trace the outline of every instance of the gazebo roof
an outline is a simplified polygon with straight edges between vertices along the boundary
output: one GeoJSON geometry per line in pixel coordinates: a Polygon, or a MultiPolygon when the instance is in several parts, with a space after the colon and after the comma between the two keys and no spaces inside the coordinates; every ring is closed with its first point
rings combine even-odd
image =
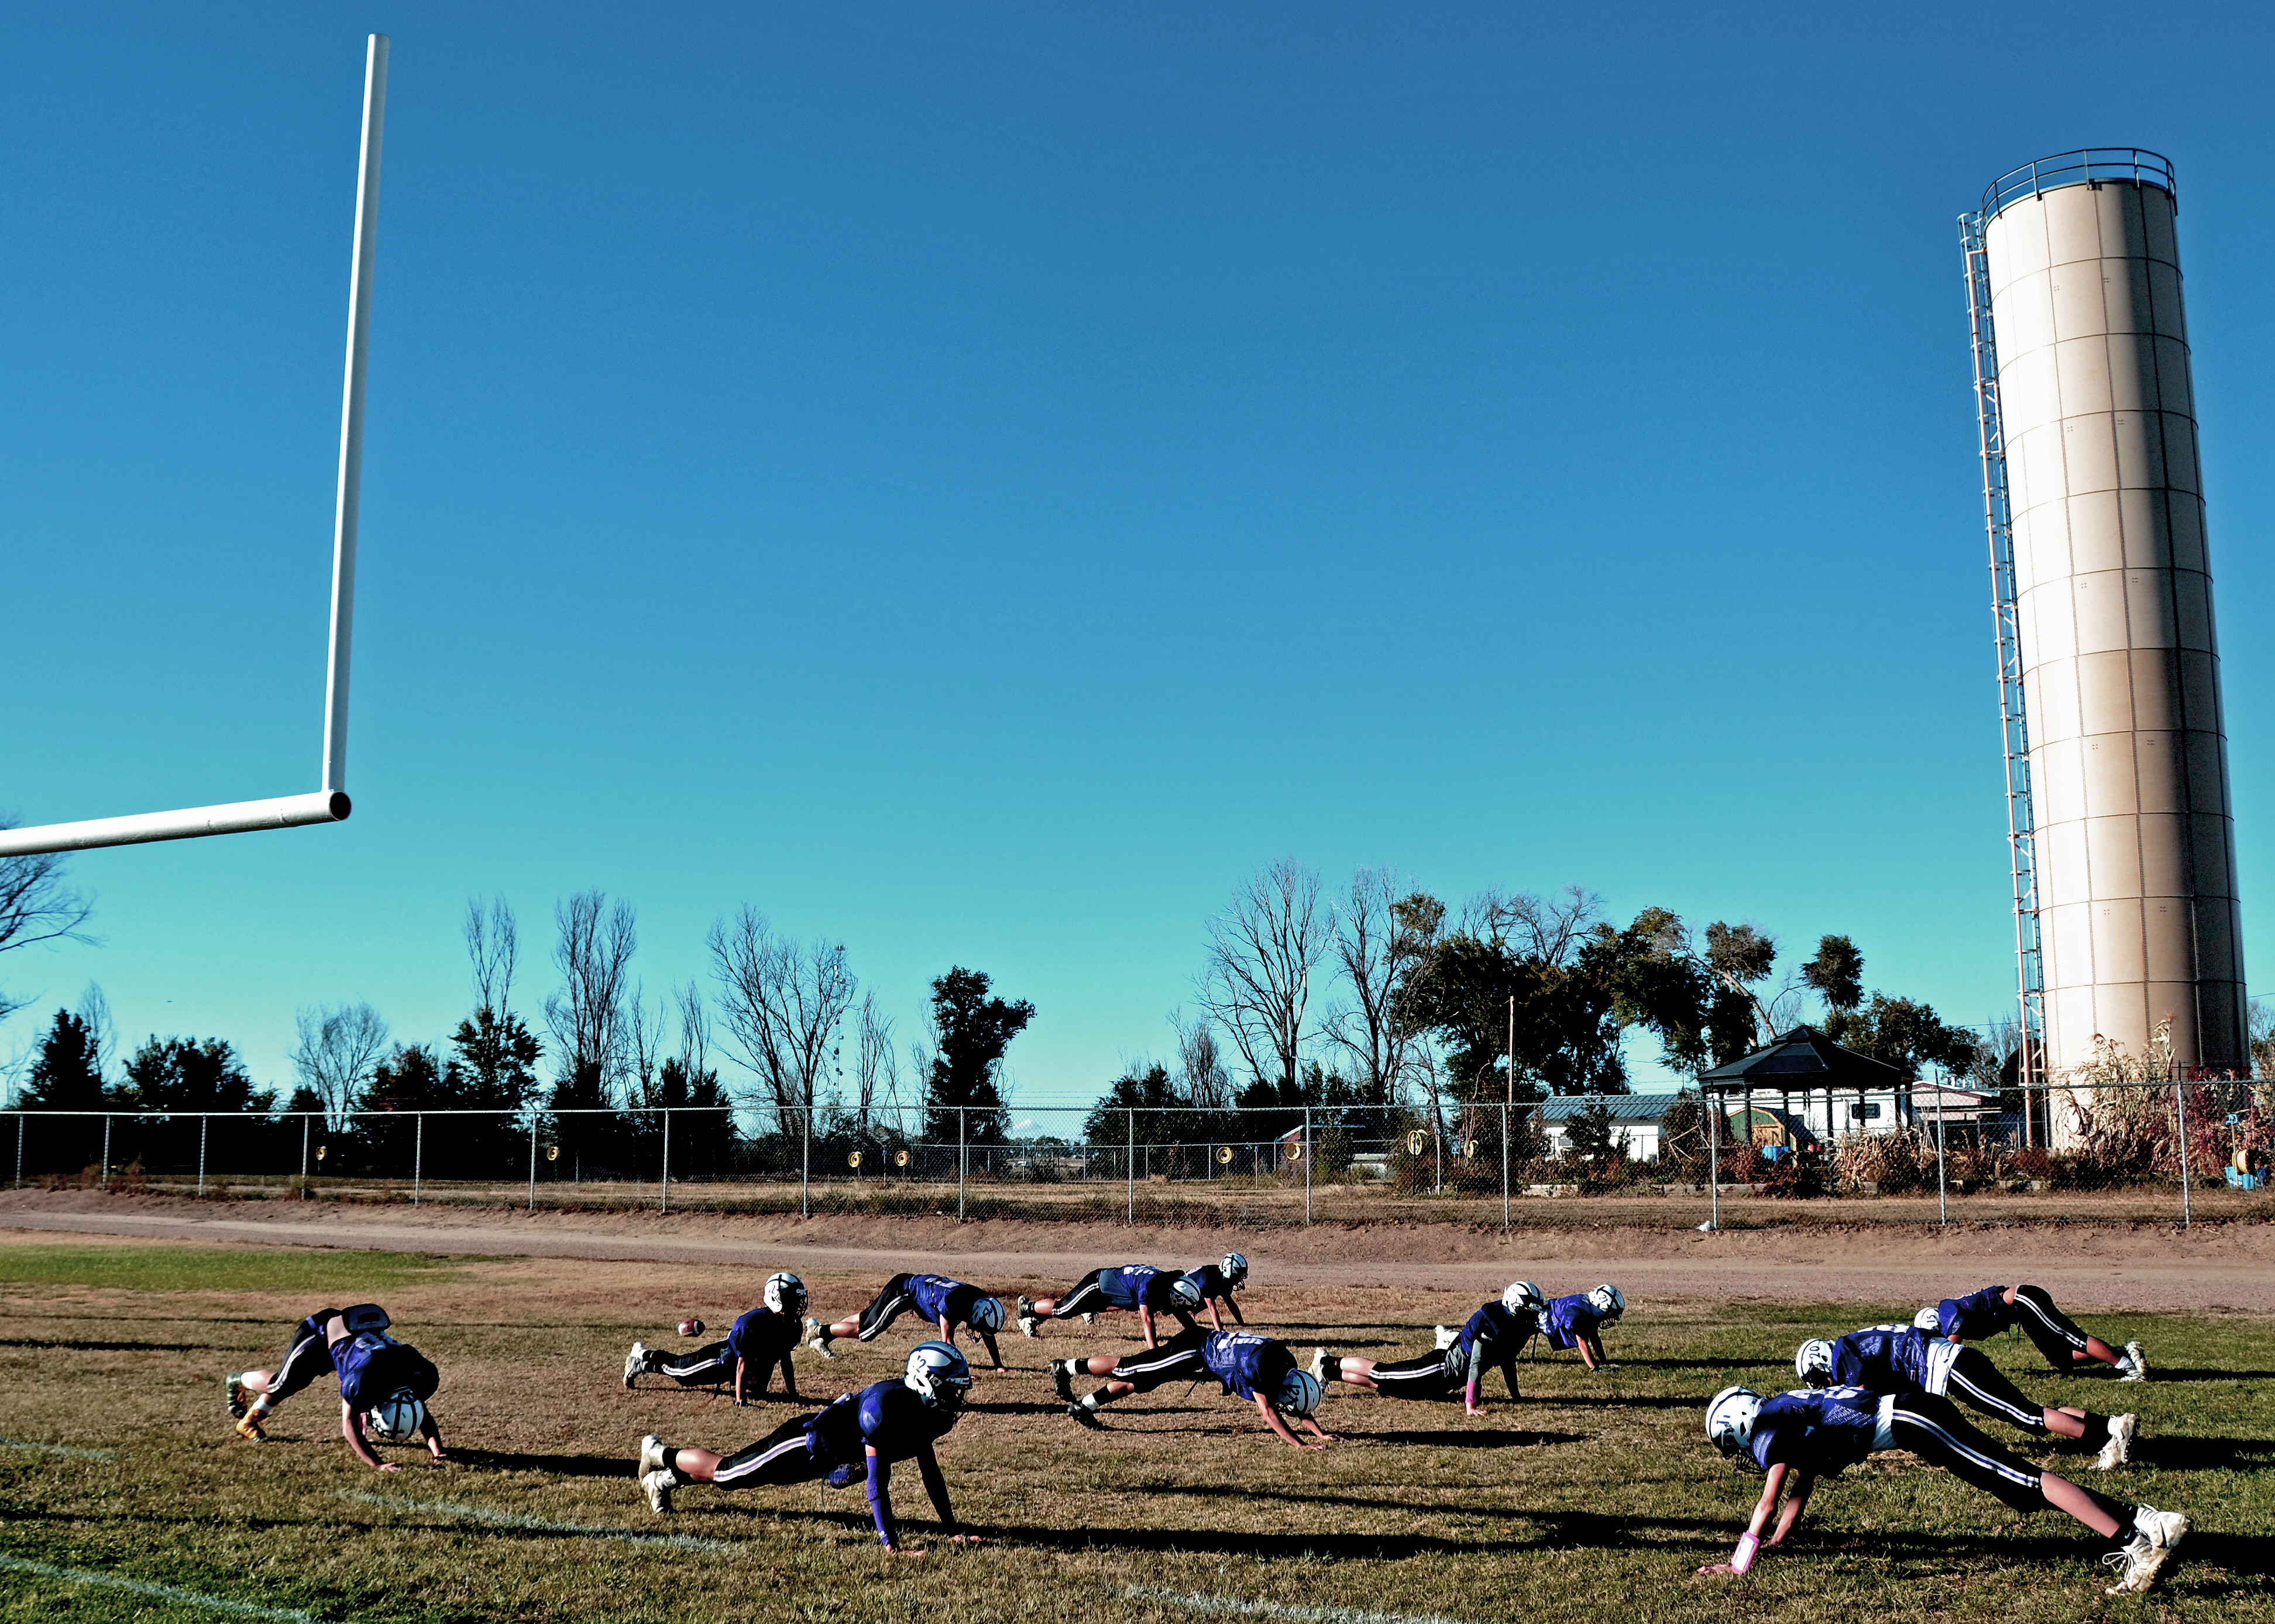
{"type": "Polygon", "coordinates": [[[1912,1080],[1904,1069],[1840,1046],[1806,1024],[1795,1029],[1770,1045],[1704,1074],[1700,1081],[1706,1089],[1726,1092],[1746,1088],[1800,1089],[1803,1088],[1887,1089],[1912,1080]]]}

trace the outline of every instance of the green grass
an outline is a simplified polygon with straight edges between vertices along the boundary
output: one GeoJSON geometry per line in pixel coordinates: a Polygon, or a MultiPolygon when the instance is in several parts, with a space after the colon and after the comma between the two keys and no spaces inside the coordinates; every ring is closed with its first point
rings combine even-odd
{"type": "MultiPolygon", "coordinates": [[[[2042,1456],[2114,1493],[2190,1511],[2198,1528],[2158,1590],[2143,1599],[2103,1598],[2098,1541],[2052,1513],[2025,1519],[1931,1469],[1884,1459],[1821,1488],[1798,1544],[1735,1584],[1689,1576],[1728,1552],[1759,1483],[1719,1461],[1699,1431],[1704,1399],[1729,1380],[1782,1387],[1802,1337],[1883,1318],[1908,1304],[1734,1305],[1710,1313],[1637,1301],[1611,1340],[1621,1371],[1591,1378],[1568,1355],[1526,1362],[1522,1403],[1491,1390],[1488,1417],[1339,1390],[1322,1416],[1348,1442],[1299,1454],[1209,1389],[1168,1388],[1109,1410],[1107,1434],[1077,1430],[1053,1402],[1041,1356],[1125,1346],[1126,1320],[1005,1344],[1015,1374],[981,1377],[976,1406],[941,1450],[957,1508],[991,1543],[899,1562],[878,1552],[858,1491],[683,1491],[679,1515],[652,1518],[629,1475],[639,1434],[731,1449],[795,1412],[779,1400],[748,1409],[654,1381],[628,1394],[617,1380],[624,1346],[694,1308],[720,1326],[763,1274],[676,1266],[476,1262],[427,1270],[377,1254],[308,1253],[309,1276],[263,1276],[268,1289],[340,1298],[393,1270],[386,1300],[399,1328],[443,1368],[435,1413],[463,1463],[372,1474],[338,1440],[336,1401],[321,1386],[284,1406],[269,1447],[242,1444],[222,1415],[219,1373],[281,1349],[291,1304],[205,1303],[162,1293],[212,1288],[204,1265],[147,1265],[153,1286],[125,1285],[110,1249],[23,1248],[45,1253],[43,1280],[127,1292],[98,1310],[62,1297],[31,1313],[15,1288],[0,1325],[0,1437],[117,1453],[109,1462],[0,1447],[0,1553],[339,1620],[886,1620],[1099,1624],[1210,1617],[1168,1598],[1191,1596],[1462,1620],[1981,1620],[2012,1624],[2094,1618],[2224,1620],[2275,1617],[2275,1392],[2265,1318],[2091,1317],[2102,1335],[2146,1341],[2160,1378],[2142,1387],[2045,1371],[2027,1343],[1998,1341],[1992,1354],[2033,1396],[2141,1411],[2139,1464],[2104,1477],[2071,1453],[2042,1456]],[[688,1536],[680,1546],[597,1537],[593,1530],[688,1536]]],[[[1430,1325],[1472,1305],[1440,1293],[1295,1291],[1266,1282],[1248,1299],[1251,1318],[1291,1342],[1389,1357],[1428,1348],[1430,1325]]],[[[178,1603],[0,1568],[0,1620],[226,1618],[178,1603]]],[[[890,1339],[797,1370],[809,1399],[858,1386],[895,1370],[909,1341],[890,1339]]],[[[820,1308],[838,1312],[867,1297],[874,1279],[808,1273],[820,1308]]],[[[929,1507],[909,1471],[896,1498],[911,1535],[929,1533],[929,1507]]],[[[223,1253],[241,1270],[291,1254],[223,1253]]]]}
{"type": "Polygon", "coordinates": [[[231,1249],[165,1245],[119,1246],[32,1243],[0,1246],[0,1295],[20,1295],[21,1288],[64,1286],[131,1292],[230,1291],[260,1295],[298,1294],[346,1299],[425,1281],[455,1278],[463,1260],[400,1252],[318,1250],[281,1248],[231,1249]]]}

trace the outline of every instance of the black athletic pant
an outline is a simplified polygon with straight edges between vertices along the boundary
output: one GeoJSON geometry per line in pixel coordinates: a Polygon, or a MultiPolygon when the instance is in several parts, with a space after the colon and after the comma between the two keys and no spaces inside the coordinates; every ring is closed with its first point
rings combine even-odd
{"type": "Polygon", "coordinates": [[[1416,1401],[1442,1401],[1455,1396],[1464,1388],[1465,1379],[1447,1368],[1448,1349],[1402,1361],[1376,1363],[1370,1377],[1384,1396],[1416,1401]]]}
{"type": "Polygon", "coordinates": [[[1101,1270],[1094,1269],[1085,1275],[1070,1289],[1055,1299],[1056,1307],[1044,1318],[1062,1319],[1074,1318],[1085,1312],[1094,1314],[1108,1311],[1112,1306],[1105,1301],[1099,1281],[1101,1270]]]}
{"type": "Polygon", "coordinates": [[[828,1475],[829,1463],[815,1457],[809,1446],[807,1426],[817,1417],[810,1415],[791,1418],[760,1440],[722,1460],[716,1469],[714,1483],[720,1489],[740,1489],[753,1486],[782,1486],[809,1482],[828,1475]]]}
{"type": "Polygon", "coordinates": [[[2055,1306],[2044,1289],[2029,1284],[2014,1288],[2018,1325],[2055,1370],[2067,1372],[2079,1368],[2077,1356],[2086,1352],[2087,1333],[2055,1306]]]}
{"type": "Polygon", "coordinates": [[[892,1277],[859,1317],[856,1339],[865,1342],[875,1340],[903,1313],[916,1308],[915,1300],[908,1289],[912,1274],[904,1272],[892,1277]]]}
{"type": "Polygon", "coordinates": [[[299,1322],[286,1352],[276,1371],[267,1395],[267,1406],[272,1407],[310,1385],[321,1376],[333,1372],[325,1328],[330,1319],[343,1312],[337,1309],[323,1309],[299,1322]]]}
{"type": "MultiPolygon", "coordinates": [[[[2043,1469],[2009,1453],[1961,1417],[1950,1401],[1924,1394],[1899,1396],[1891,1401],[1892,1447],[1906,1448],[2018,1510],[2030,1513],[2050,1507],[2042,1488],[2043,1469]]],[[[2132,1521],[2130,1507],[2088,1489],[2097,1504],[2127,1527],[2132,1521]]]]}
{"type": "MultiPolygon", "coordinates": [[[[1992,1365],[1987,1356],[1976,1348],[1961,1346],[1952,1363],[1946,1383],[1946,1394],[1984,1415],[2001,1420],[2036,1437],[2051,1435],[2044,1418],[2044,1408],[2029,1399],[1992,1365]]],[[[2097,1448],[2108,1439],[2108,1419],[2101,1416],[2087,1415],[2082,1442],[2097,1448]]]]}
{"type": "Polygon", "coordinates": [[[656,1349],[648,1350],[642,1373],[667,1375],[684,1386],[714,1386],[732,1379],[735,1361],[727,1343],[723,1339],[684,1354],[672,1354],[656,1349]]]}
{"type": "Polygon", "coordinates": [[[1176,1335],[1156,1348],[1134,1350],[1122,1356],[1112,1373],[1112,1379],[1129,1384],[1138,1392],[1149,1392],[1176,1379],[1196,1379],[1208,1373],[1201,1353],[1207,1333],[1197,1328],[1176,1335]]]}

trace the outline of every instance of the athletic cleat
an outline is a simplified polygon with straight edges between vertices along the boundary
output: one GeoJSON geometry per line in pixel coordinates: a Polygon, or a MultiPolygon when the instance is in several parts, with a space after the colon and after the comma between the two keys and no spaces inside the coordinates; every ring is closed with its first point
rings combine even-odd
{"type": "Polygon", "coordinates": [[[1458,1333],[1444,1326],[1440,1325],[1434,1327],[1435,1347],[1438,1351],[1442,1351],[1453,1346],[1458,1339],[1458,1333]]]}
{"type": "Polygon", "coordinates": [[[242,1419],[247,1413],[249,1405],[246,1392],[237,1373],[225,1375],[226,1402],[228,1413],[233,1420],[242,1419]]]}
{"type": "Polygon", "coordinates": [[[1323,1383],[1328,1379],[1326,1373],[1331,1357],[1325,1347],[1315,1347],[1314,1354],[1308,1368],[1310,1375],[1315,1379],[1323,1383]]]}
{"type": "Polygon", "coordinates": [[[263,1416],[260,1411],[248,1409],[247,1413],[237,1422],[235,1429],[240,1436],[253,1443],[263,1443],[269,1440],[261,1425],[263,1416]]]}
{"type": "Polygon", "coordinates": [[[1017,1318],[1019,1328],[1023,1334],[1031,1338],[1038,1337],[1040,1320],[1031,1297],[1021,1294],[1017,1299],[1017,1318]]]}
{"type": "Polygon", "coordinates": [[[2094,1469],[2106,1471],[2126,1464],[2129,1458],[2129,1446],[2137,1432],[2137,1417],[2131,1413],[2112,1417],[2108,1424],[2108,1439],[2094,1462],[2094,1469]]]}
{"type": "Polygon", "coordinates": [[[1071,1361],[1050,1360],[1051,1372],[1055,1390],[1060,1398],[1070,1403],[1075,1401],[1071,1361]]]}
{"type": "Polygon", "coordinates": [[[643,1341],[636,1341],[631,1346],[625,1358],[623,1370],[623,1385],[627,1389],[634,1388],[636,1377],[644,1371],[646,1359],[649,1351],[643,1341]]]}
{"type": "Polygon", "coordinates": [[[667,1514],[672,1510],[671,1499],[676,1482],[673,1474],[661,1469],[644,1474],[639,1480],[639,1485],[653,1512],[658,1514],[667,1514]]]}
{"type": "Polygon", "coordinates": [[[827,1327],[812,1317],[808,1317],[804,1320],[806,1332],[805,1343],[822,1358],[835,1358],[829,1346],[831,1336],[827,1327]]]}
{"type": "Polygon", "coordinates": [[[647,1434],[641,1439],[635,1476],[644,1477],[654,1472],[666,1470],[664,1457],[669,1447],[656,1434],[647,1434]]]}
{"type": "Polygon", "coordinates": [[[1085,1312],[1080,1316],[1085,1325],[1095,1325],[1098,1321],[1098,1315],[1094,1312],[1085,1312]]]}
{"type": "Polygon", "coordinates": [[[1095,1410],[1085,1406],[1078,1401],[1070,1401],[1068,1407],[1069,1416],[1079,1424],[1091,1430],[1104,1431],[1104,1427],[1095,1410]]]}
{"type": "Polygon", "coordinates": [[[2120,1379],[2128,1382],[2138,1382],[2147,1380],[2148,1370],[2141,1343],[2135,1341],[2128,1343],[2125,1348],[2125,1363],[2120,1367],[2121,1372],[2120,1379]]]}
{"type": "Polygon", "coordinates": [[[2105,1591],[2110,1595],[2137,1593],[2148,1590],[2173,1550],[2188,1531],[2189,1522],[2184,1514],[2159,1512],[2144,1505],[2136,1514],[2135,1535],[2120,1551],[2104,1555],[2103,1563],[2118,1571],[2119,1581],[2105,1591]]]}

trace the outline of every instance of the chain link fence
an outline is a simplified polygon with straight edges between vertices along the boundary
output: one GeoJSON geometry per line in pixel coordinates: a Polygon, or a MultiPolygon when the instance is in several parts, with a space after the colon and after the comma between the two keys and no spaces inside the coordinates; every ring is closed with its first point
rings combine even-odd
{"type": "Polygon", "coordinates": [[[1449,1106],[1441,1110],[1334,1107],[1207,1110],[1115,1107],[939,1110],[904,1120],[767,1108],[363,1112],[345,1114],[15,1112],[0,1114],[0,1158],[12,1152],[14,1187],[201,1197],[600,1209],[994,1217],[1253,1227],[1326,1221],[1439,1220],[1491,1226],[1705,1227],[2068,1220],[2178,1223],[2274,1214],[2275,1084],[2242,1080],[2051,1090],[2027,1117],[1989,1097],[1937,1088],[1846,1099],[1732,1093],[1704,1110],[1695,1092],[1449,1106]]]}

